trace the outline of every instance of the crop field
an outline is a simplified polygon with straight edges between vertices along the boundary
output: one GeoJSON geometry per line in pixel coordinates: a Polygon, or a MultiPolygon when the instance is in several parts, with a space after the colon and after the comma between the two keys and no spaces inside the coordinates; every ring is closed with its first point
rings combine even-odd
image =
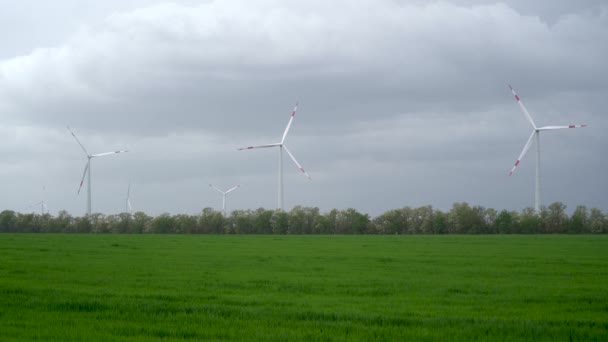
{"type": "Polygon", "coordinates": [[[522,341],[608,341],[608,236],[292,236],[126,235],[0,234],[0,341],[183,341],[397,341],[401,340],[522,341]]]}

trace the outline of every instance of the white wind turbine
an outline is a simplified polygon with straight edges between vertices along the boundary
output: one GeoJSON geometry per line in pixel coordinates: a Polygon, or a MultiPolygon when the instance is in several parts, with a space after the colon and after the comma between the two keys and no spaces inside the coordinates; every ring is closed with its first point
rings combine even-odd
{"type": "Polygon", "coordinates": [[[533,127],[533,131],[522,151],[508,175],[511,176],[531,146],[533,138],[535,137],[536,143],[536,168],[535,211],[540,214],[541,200],[541,170],[540,138],[540,132],[545,131],[562,129],[587,127],[585,124],[579,125],[557,126],[551,126],[537,127],[531,117],[521,100],[512,87],[508,85],[526,117],[533,127]]]}
{"type": "MultiPolygon", "coordinates": [[[[40,201],[31,205],[27,206],[26,209],[29,209],[35,207],[40,207],[41,213],[43,216],[45,213],[49,213],[49,211],[45,199],[44,201],[44,196],[43,194],[43,199],[40,201]]],[[[43,186],[43,193],[45,190],[45,186],[43,186]]]]}
{"type": "Polygon", "coordinates": [[[293,155],[287,148],[284,144],[285,139],[289,130],[296,113],[298,105],[298,103],[296,103],[288,123],[284,132],[281,140],[279,143],[275,143],[263,145],[240,148],[238,150],[252,149],[257,148],[262,148],[279,147],[279,165],[278,188],[278,209],[283,210],[283,155],[282,153],[283,149],[286,151],[300,171],[310,180],[311,178],[298,162],[293,155]]]}
{"type": "Polygon", "coordinates": [[[42,201],[35,203],[25,208],[27,209],[40,206],[41,214],[44,215],[49,212],[45,201],[43,199],[42,201]]]}
{"type": "Polygon", "coordinates": [[[72,131],[69,126],[67,128],[80,146],[84,152],[87,157],[87,161],[79,187],[78,194],[80,193],[82,187],[84,182],[85,176],[87,176],[87,213],[90,217],[91,213],[91,159],[96,157],[100,157],[109,155],[121,153],[128,152],[127,150],[120,150],[112,152],[108,152],[96,154],[89,154],[85,148],[80,142],[76,136],[72,131]]]}
{"type": "Polygon", "coordinates": [[[130,199],[130,190],[131,184],[129,181],[128,185],[126,201],[126,213],[132,214],[132,207],[130,199]]]}
{"type": "Polygon", "coordinates": [[[240,186],[241,185],[237,185],[233,187],[226,191],[223,191],[211,184],[209,184],[209,186],[217,191],[222,194],[222,211],[225,217],[226,215],[226,209],[225,211],[226,203],[226,195],[231,192],[239,188],[240,186]]]}

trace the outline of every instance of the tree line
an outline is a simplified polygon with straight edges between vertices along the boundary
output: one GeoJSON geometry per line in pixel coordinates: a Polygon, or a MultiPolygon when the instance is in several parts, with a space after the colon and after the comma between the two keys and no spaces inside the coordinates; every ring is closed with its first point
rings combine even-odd
{"type": "Polygon", "coordinates": [[[56,217],[49,214],[21,213],[5,210],[0,213],[0,233],[95,233],[140,234],[144,233],[163,234],[555,234],[608,234],[608,215],[596,208],[589,209],[579,205],[569,217],[564,203],[556,202],[536,213],[533,208],[525,208],[520,212],[472,206],[465,202],[454,204],[447,213],[427,205],[416,208],[407,207],[390,210],[374,218],[351,208],[343,210],[334,209],[322,214],[318,208],[297,206],[290,211],[260,209],[252,210],[236,210],[225,216],[219,211],[206,207],[197,215],[179,214],[175,215],[165,214],[153,217],[142,212],[107,215],[97,213],[90,216],[75,217],[61,210],[56,217]]]}

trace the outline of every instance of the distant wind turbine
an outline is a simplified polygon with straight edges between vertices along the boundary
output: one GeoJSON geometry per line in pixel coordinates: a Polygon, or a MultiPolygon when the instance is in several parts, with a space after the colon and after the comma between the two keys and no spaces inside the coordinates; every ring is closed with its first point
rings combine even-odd
{"type": "Polygon", "coordinates": [[[296,103],[288,123],[282,137],[281,141],[277,143],[255,146],[251,146],[237,149],[240,150],[262,148],[279,147],[279,161],[278,196],[278,209],[283,210],[283,155],[282,153],[283,149],[286,151],[300,171],[310,180],[311,178],[298,162],[293,155],[287,148],[284,144],[284,142],[289,130],[296,113],[298,107],[298,103],[296,103]]]}
{"type": "Polygon", "coordinates": [[[27,209],[40,206],[40,210],[42,215],[44,215],[49,212],[45,200],[38,202],[31,205],[25,208],[27,209]]]}
{"type": "Polygon", "coordinates": [[[226,216],[226,195],[231,192],[239,188],[240,186],[241,185],[237,185],[233,187],[226,191],[223,191],[211,184],[209,186],[217,191],[222,194],[222,211],[224,216],[226,216]]]}
{"type": "Polygon", "coordinates": [[[129,152],[126,150],[120,150],[112,152],[108,152],[96,154],[89,154],[88,152],[75,135],[72,131],[68,125],[68,129],[74,138],[80,146],[84,152],[87,157],[87,162],[85,166],[83,174],[77,194],[79,194],[84,182],[85,176],[87,176],[87,213],[90,217],[91,213],[91,160],[92,158],[105,156],[115,154],[129,152]]]}
{"type": "Polygon", "coordinates": [[[132,207],[130,199],[130,190],[131,184],[129,181],[128,185],[126,201],[126,212],[130,214],[132,214],[132,207]]]}
{"type": "Polygon", "coordinates": [[[508,175],[511,176],[531,146],[534,137],[536,141],[536,172],[535,211],[540,214],[541,200],[541,167],[540,136],[540,131],[545,131],[562,129],[587,127],[585,124],[579,125],[557,126],[551,126],[537,127],[521,100],[510,84],[509,87],[519,105],[526,117],[533,127],[533,131],[522,151],[508,175]]]}
{"type": "MultiPolygon", "coordinates": [[[[44,195],[43,194],[43,199],[40,201],[31,205],[30,205],[25,208],[27,209],[40,206],[41,214],[44,215],[45,213],[49,213],[49,211],[46,203],[44,199],[44,195]]],[[[42,190],[45,191],[45,186],[43,186],[42,190]]]]}

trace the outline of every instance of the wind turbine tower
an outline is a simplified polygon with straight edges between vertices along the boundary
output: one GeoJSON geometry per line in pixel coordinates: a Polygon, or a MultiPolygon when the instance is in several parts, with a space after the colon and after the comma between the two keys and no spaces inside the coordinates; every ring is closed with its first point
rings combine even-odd
{"type": "Polygon", "coordinates": [[[132,207],[130,199],[130,190],[131,184],[129,181],[128,186],[126,200],[126,213],[132,214],[132,207]]]}

